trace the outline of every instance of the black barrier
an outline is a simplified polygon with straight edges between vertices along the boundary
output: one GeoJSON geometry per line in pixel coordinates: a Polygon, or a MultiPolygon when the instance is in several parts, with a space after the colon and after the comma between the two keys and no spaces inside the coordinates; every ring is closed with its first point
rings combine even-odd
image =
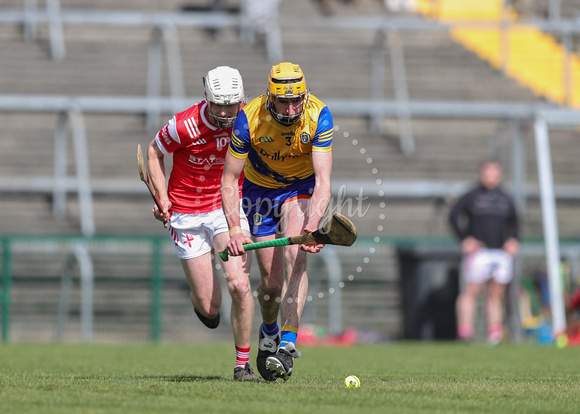
{"type": "Polygon", "coordinates": [[[452,340],[456,338],[456,319],[455,304],[459,291],[459,273],[461,256],[458,248],[454,246],[408,246],[398,248],[397,253],[399,262],[400,282],[402,299],[403,329],[404,339],[421,340],[452,340]]]}

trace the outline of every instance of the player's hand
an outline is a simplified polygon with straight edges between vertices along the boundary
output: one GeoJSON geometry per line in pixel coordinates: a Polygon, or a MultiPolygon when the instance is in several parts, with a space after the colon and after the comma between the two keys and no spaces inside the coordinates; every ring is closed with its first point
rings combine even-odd
{"type": "Polygon", "coordinates": [[[469,236],[462,240],[461,246],[462,252],[466,255],[470,255],[474,253],[485,245],[480,241],[474,238],[474,237],[469,236]]]}
{"type": "Polygon", "coordinates": [[[163,222],[165,224],[168,222],[169,218],[169,211],[172,205],[172,203],[168,200],[160,200],[160,202],[163,208],[163,211],[160,211],[156,204],[155,206],[154,204],[152,211],[156,219],[163,222]]]}
{"type": "Polygon", "coordinates": [[[519,250],[519,243],[517,239],[513,238],[508,238],[502,247],[504,251],[506,251],[510,256],[514,257],[518,254],[519,250]]]}
{"type": "MultiPolygon", "coordinates": [[[[302,244],[299,246],[301,250],[311,253],[317,253],[326,245],[322,244],[319,244],[314,241],[312,243],[304,244],[302,244]]],[[[312,233],[310,232],[314,231],[307,227],[305,227],[303,231],[305,233],[312,233]]]]}
{"type": "Polygon", "coordinates": [[[227,244],[226,248],[228,255],[233,256],[239,256],[245,254],[245,251],[243,247],[244,244],[248,244],[253,242],[251,238],[247,235],[242,233],[238,233],[231,237],[227,244]]]}

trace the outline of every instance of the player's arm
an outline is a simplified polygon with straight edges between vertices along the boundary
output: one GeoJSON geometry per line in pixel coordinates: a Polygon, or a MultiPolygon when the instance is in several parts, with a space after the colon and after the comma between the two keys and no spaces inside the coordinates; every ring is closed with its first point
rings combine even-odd
{"type": "MultiPolygon", "coordinates": [[[[308,219],[304,229],[305,232],[311,232],[317,229],[320,221],[324,215],[328,206],[331,194],[331,180],[332,162],[333,160],[331,151],[314,151],[312,154],[312,159],[315,178],[315,187],[309,204],[308,219]]],[[[319,251],[324,245],[301,245],[300,248],[305,251],[315,253],[319,251]]]]}
{"type": "Polygon", "coordinates": [[[152,182],[154,186],[162,207],[163,207],[163,211],[159,211],[158,207],[154,205],[153,212],[156,218],[164,223],[168,221],[169,217],[169,210],[171,206],[171,202],[169,201],[166,183],[166,176],[164,159],[165,155],[159,148],[154,138],[149,145],[147,153],[148,162],[148,167],[152,182]]]}
{"type": "MultiPolygon", "coordinates": [[[[334,125],[332,116],[326,105],[320,112],[316,131],[313,138],[312,157],[313,168],[315,176],[315,187],[309,204],[308,217],[304,230],[306,232],[311,232],[317,229],[320,221],[324,215],[330,200],[331,190],[332,151],[332,146],[334,125]]],[[[311,252],[318,252],[324,245],[309,246],[301,244],[300,249],[311,252]]]]}
{"type": "Polygon", "coordinates": [[[505,251],[513,257],[515,257],[518,253],[520,248],[519,235],[519,219],[517,211],[514,204],[512,200],[508,198],[510,202],[510,214],[507,220],[506,226],[505,226],[508,232],[508,237],[503,246],[502,247],[504,251],[505,251]]]}
{"type": "Polygon", "coordinates": [[[463,240],[467,236],[467,232],[462,228],[460,221],[460,217],[464,214],[466,195],[465,195],[458,199],[452,207],[449,213],[448,218],[448,222],[453,232],[459,240],[463,240]]]}
{"type": "Polygon", "coordinates": [[[245,158],[238,158],[234,156],[228,151],[226,158],[221,181],[221,187],[222,207],[229,229],[230,239],[226,247],[229,255],[235,256],[245,254],[243,244],[252,243],[251,239],[242,233],[240,211],[239,183],[239,179],[245,164],[245,158]]]}
{"type": "Polygon", "coordinates": [[[467,226],[462,225],[462,217],[467,216],[468,218],[467,206],[472,197],[472,192],[469,192],[461,197],[454,205],[449,214],[448,221],[454,233],[461,242],[461,250],[466,255],[471,255],[485,245],[482,242],[473,237],[468,234],[467,226]]]}

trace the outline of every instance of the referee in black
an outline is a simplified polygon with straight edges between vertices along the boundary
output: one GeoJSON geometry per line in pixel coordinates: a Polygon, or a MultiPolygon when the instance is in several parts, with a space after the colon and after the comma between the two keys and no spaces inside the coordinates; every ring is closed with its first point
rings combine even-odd
{"type": "Polygon", "coordinates": [[[474,331],[474,324],[478,297],[483,289],[487,289],[485,309],[487,321],[487,339],[489,344],[496,345],[500,343],[503,337],[503,299],[506,285],[513,279],[513,259],[519,251],[519,221],[513,201],[500,187],[502,179],[502,167],[497,161],[485,161],[480,165],[478,185],[460,197],[450,211],[449,222],[455,234],[461,242],[463,256],[462,271],[464,286],[456,304],[458,338],[466,343],[472,339],[474,331]]]}

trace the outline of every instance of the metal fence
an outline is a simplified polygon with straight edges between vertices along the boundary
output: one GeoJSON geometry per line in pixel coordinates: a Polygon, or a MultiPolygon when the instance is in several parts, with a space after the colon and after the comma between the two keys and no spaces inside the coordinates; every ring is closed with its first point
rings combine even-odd
{"type": "MultiPolygon", "coordinates": [[[[169,238],[160,236],[97,236],[88,238],[75,236],[18,236],[0,237],[1,279],[0,308],[3,342],[175,342],[231,339],[230,310],[231,303],[226,285],[222,283],[222,324],[216,331],[206,330],[196,318],[189,300],[189,288],[169,238]]],[[[422,333],[417,339],[452,339],[441,337],[435,325],[445,321],[445,335],[454,335],[454,302],[460,283],[458,278],[459,250],[451,238],[388,239],[362,237],[350,248],[327,246],[322,254],[309,256],[308,268],[310,285],[302,323],[334,335],[353,328],[362,341],[370,341],[406,338],[409,330],[422,333]],[[402,254],[409,258],[409,251],[421,274],[400,266],[402,254]]],[[[580,240],[562,241],[561,253],[569,274],[562,280],[567,293],[580,284],[580,240]]],[[[540,263],[545,262],[544,245],[538,241],[525,241],[518,270],[528,282],[540,263]]],[[[521,340],[520,312],[527,313],[520,309],[521,287],[516,282],[508,300],[508,324],[512,340],[521,340]]],[[[254,291],[259,281],[258,268],[254,260],[250,282],[254,291]]],[[[254,328],[256,334],[261,319],[256,300],[254,328]]]]}
{"type": "MultiPolygon", "coordinates": [[[[2,280],[2,289],[0,293],[3,341],[76,341],[83,342],[160,341],[195,340],[230,337],[229,318],[231,301],[226,286],[222,282],[222,309],[223,331],[209,332],[196,320],[189,299],[189,288],[171,242],[167,236],[31,236],[17,235],[0,237],[2,280]]],[[[358,323],[366,317],[370,327],[374,325],[391,336],[398,335],[396,282],[389,256],[389,244],[362,237],[350,250],[327,245],[324,255],[314,255],[309,258],[310,288],[307,307],[303,319],[304,323],[318,325],[331,333],[339,333],[347,326],[358,323]],[[371,292],[381,292],[375,303],[367,303],[371,292]],[[344,312],[345,305],[353,310],[356,302],[358,311],[344,312]],[[384,304],[384,299],[390,297],[392,301],[384,304]],[[393,323],[385,326],[390,317],[393,323]],[[375,313],[378,307],[382,313],[375,313]]],[[[254,291],[259,281],[258,267],[254,262],[251,279],[254,291]]]]}

